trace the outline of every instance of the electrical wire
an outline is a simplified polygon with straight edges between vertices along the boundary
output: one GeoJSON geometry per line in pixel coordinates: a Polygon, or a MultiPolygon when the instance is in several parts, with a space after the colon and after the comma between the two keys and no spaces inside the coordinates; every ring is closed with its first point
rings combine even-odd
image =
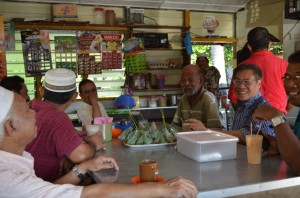
{"type": "Polygon", "coordinates": [[[285,39],[287,35],[290,35],[290,32],[294,29],[297,24],[298,24],[299,20],[297,20],[297,21],[291,29],[287,32],[283,38],[283,41],[285,39]]]}

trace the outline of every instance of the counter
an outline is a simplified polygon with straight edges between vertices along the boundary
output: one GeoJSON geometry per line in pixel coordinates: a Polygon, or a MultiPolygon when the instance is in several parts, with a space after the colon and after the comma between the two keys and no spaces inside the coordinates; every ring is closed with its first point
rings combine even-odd
{"type": "MultiPolygon", "coordinates": [[[[159,175],[167,179],[180,175],[191,180],[196,184],[199,191],[198,197],[218,197],[235,196],[245,194],[277,189],[285,187],[300,185],[300,177],[294,177],[294,176],[280,156],[263,157],[261,165],[250,165],[247,163],[245,146],[237,144],[237,158],[232,160],[199,163],[181,154],[176,151],[176,146],[168,146],[160,148],[142,149],[135,149],[129,148],[121,144],[119,140],[115,139],[111,142],[108,142],[105,151],[100,151],[96,154],[102,154],[114,157],[121,168],[115,181],[119,183],[130,183],[130,179],[139,174],[138,165],[141,160],[148,159],[152,159],[159,162],[159,175]]],[[[101,182],[101,178],[104,176],[102,171],[92,173],[92,175],[96,182],[101,182]]]]}

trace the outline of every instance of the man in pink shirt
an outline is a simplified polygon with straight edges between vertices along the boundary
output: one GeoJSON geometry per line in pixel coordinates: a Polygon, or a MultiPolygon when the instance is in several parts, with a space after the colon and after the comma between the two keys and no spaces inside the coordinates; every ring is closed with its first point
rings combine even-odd
{"type": "Polygon", "coordinates": [[[64,111],[77,97],[76,86],[76,74],[70,70],[60,68],[47,71],[45,75],[45,85],[40,90],[43,97],[43,101],[36,99],[32,101],[31,108],[36,111],[37,137],[26,147],[26,151],[31,153],[35,159],[34,167],[37,176],[47,181],[53,182],[54,181],[61,176],[60,169],[60,163],[63,158],[67,158],[75,164],[85,161],[93,157],[95,153],[95,151],[102,148],[103,144],[99,134],[85,137],[84,141],[80,138],[72,123],[64,111]]]}
{"type": "MultiPolygon", "coordinates": [[[[254,64],[258,66],[263,70],[263,74],[261,86],[260,90],[263,97],[269,101],[271,105],[279,110],[284,113],[287,113],[286,109],[287,103],[286,93],[284,87],[282,79],[287,68],[288,62],[282,59],[275,56],[272,52],[268,51],[269,47],[271,44],[270,37],[269,33],[267,29],[263,27],[256,27],[249,31],[247,37],[248,47],[251,52],[251,56],[240,64],[254,64]]],[[[233,90],[233,86],[231,82],[228,97],[231,101],[234,108],[236,107],[237,97],[233,90]]]]}

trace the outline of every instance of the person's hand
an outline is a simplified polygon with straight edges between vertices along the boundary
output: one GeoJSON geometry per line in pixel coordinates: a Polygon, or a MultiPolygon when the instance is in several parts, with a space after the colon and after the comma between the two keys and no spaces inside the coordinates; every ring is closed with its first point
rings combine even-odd
{"type": "Polygon", "coordinates": [[[98,96],[97,98],[97,93],[95,92],[91,92],[88,97],[88,99],[91,105],[92,104],[96,104],[97,102],[98,96]]]}
{"type": "Polygon", "coordinates": [[[193,118],[185,120],[185,122],[190,124],[191,131],[192,130],[205,130],[207,129],[203,123],[199,120],[193,118]]]}
{"type": "Polygon", "coordinates": [[[270,120],[274,117],[281,115],[283,115],[283,113],[277,109],[273,107],[272,107],[269,105],[264,104],[262,105],[258,108],[256,109],[252,115],[253,119],[260,121],[265,120],[270,120]]]}
{"type": "Polygon", "coordinates": [[[168,196],[171,197],[181,197],[179,198],[186,197],[184,198],[191,197],[196,197],[198,193],[198,192],[197,188],[193,182],[182,177],[178,176],[178,177],[173,178],[166,181],[161,184],[164,185],[169,189],[169,191],[168,196]]]}
{"type": "Polygon", "coordinates": [[[100,150],[104,148],[105,148],[105,140],[104,140],[101,132],[99,132],[92,135],[88,136],[87,135],[84,139],[84,141],[90,145],[95,147],[95,150],[100,150]]]}
{"type": "Polygon", "coordinates": [[[119,170],[119,167],[116,162],[114,158],[103,156],[98,156],[96,157],[95,157],[78,165],[78,169],[84,171],[82,172],[93,171],[98,171],[104,169],[108,169],[119,170]]]}
{"type": "Polygon", "coordinates": [[[267,151],[264,151],[264,155],[269,156],[274,155],[278,155],[279,153],[279,151],[277,143],[276,137],[274,137],[268,134],[264,133],[262,133],[265,138],[269,141],[270,145],[267,151]]]}

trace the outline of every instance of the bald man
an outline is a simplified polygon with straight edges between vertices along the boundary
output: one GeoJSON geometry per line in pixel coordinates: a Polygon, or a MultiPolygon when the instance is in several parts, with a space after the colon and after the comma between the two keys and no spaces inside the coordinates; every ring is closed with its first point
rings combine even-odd
{"type": "MultiPolygon", "coordinates": [[[[173,124],[182,127],[183,122],[191,122],[195,119],[202,122],[206,127],[210,128],[221,129],[221,123],[219,113],[217,100],[212,93],[203,88],[203,79],[202,75],[201,70],[198,65],[191,65],[193,64],[185,66],[182,70],[181,79],[181,87],[184,94],[181,98],[173,120],[173,124]]],[[[190,130],[194,130],[194,128],[190,128],[190,130]]]]}

